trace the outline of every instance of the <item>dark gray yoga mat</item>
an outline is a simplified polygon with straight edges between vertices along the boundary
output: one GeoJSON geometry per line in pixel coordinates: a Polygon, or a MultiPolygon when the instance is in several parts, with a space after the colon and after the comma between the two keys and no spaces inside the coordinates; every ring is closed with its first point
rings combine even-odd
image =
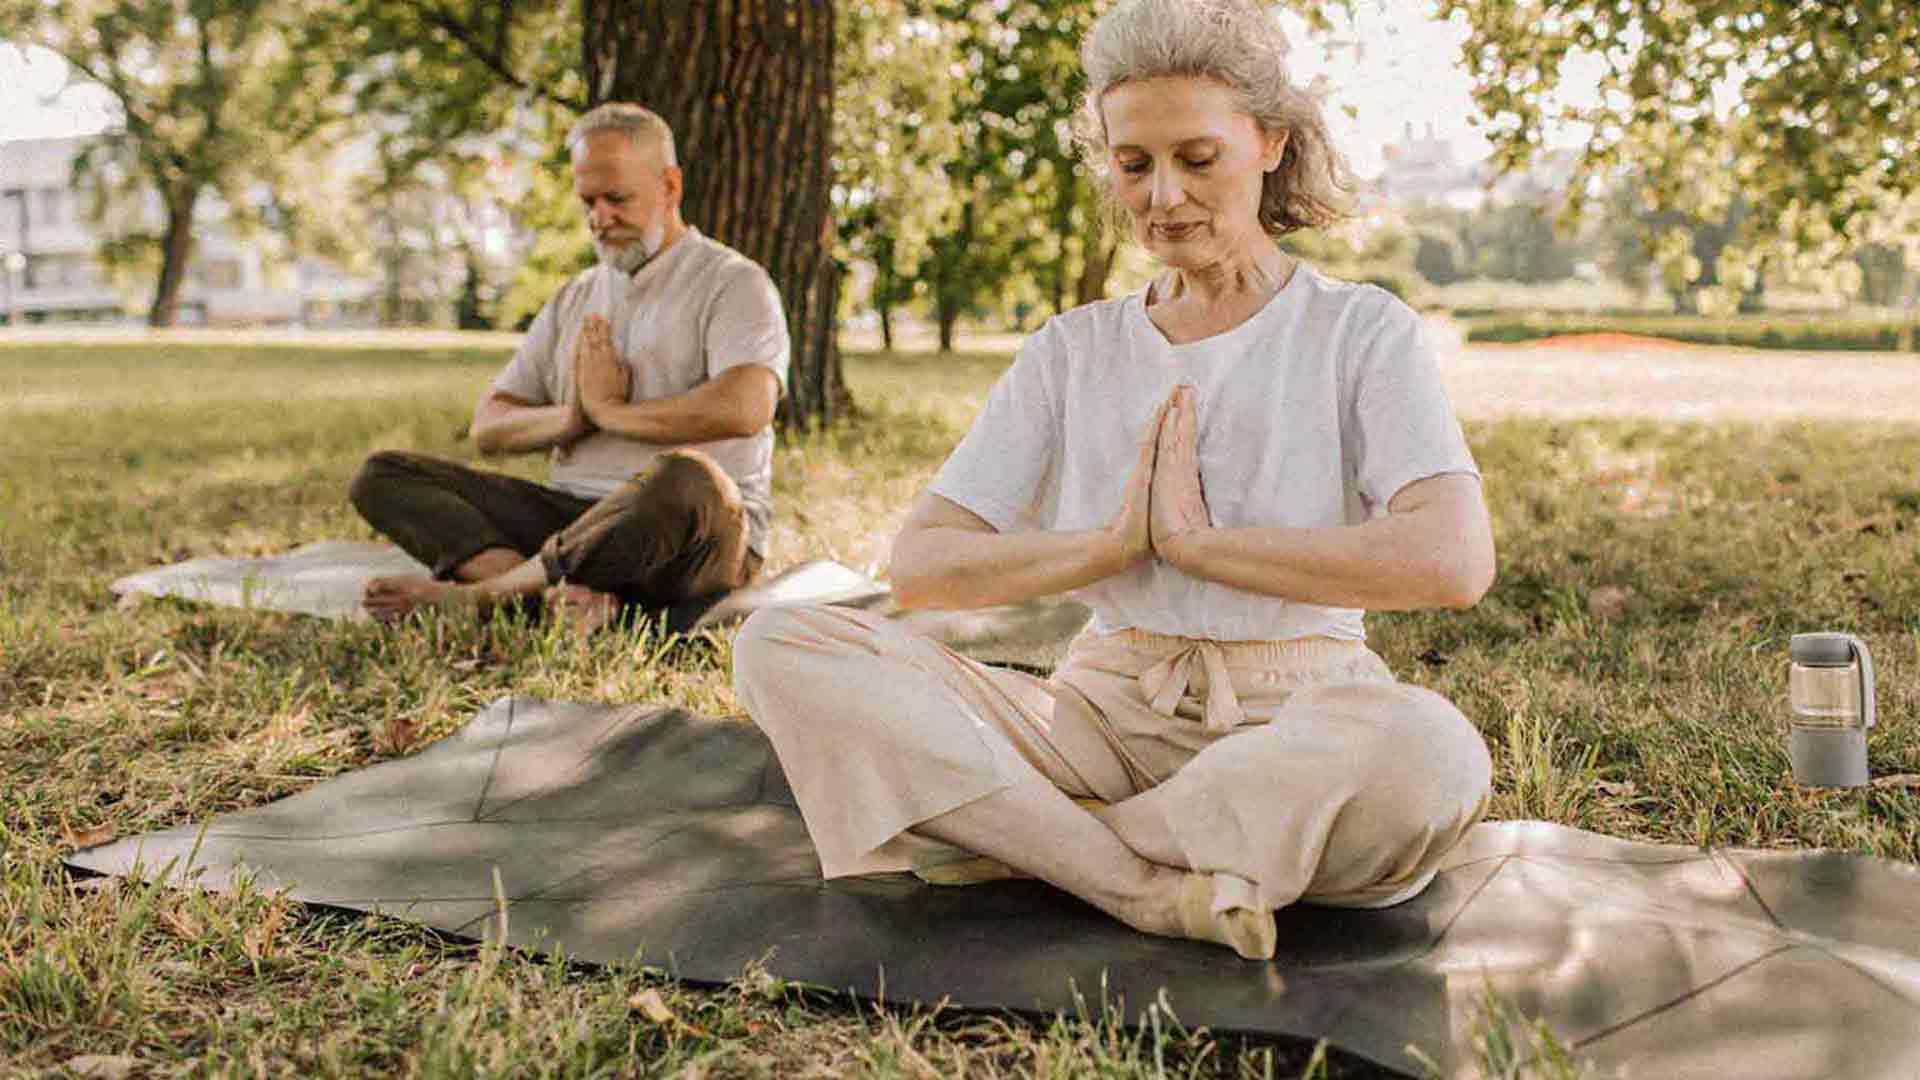
{"type": "Polygon", "coordinates": [[[671,709],[555,703],[523,698],[497,701],[461,731],[415,755],[335,778],[277,803],[75,853],[72,866],[114,875],[142,866],[219,890],[243,874],[306,901],[387,914],[477,938],[495,934],[494,873],[507,895],[507,941],[594,961],[642,960],[694,981],[726,981],[761,959],[775,975],[877,998],[1052,1013],[1105,993],[1135,1015],[1162,992],[1182,1023],[1227,1031],[1321,1038],[1392,1067],[1420,1071],[1415,1046],[1450,1075],[1472,1062],[1474,1030],[1487,991],[1546,1021],[1588,1061],[1644,1077],[1914,1076],[1920,1063],[1920,869],[1891,861],[1828,853],[1713,851],[1631,842],[1538,822],[1486,823],[1472,831],[1432,887],[1413,901],[1379,912],[1292,907],[1279,913],[1279,960],[1252,964],[1217,946],[1147,937],[1044,885],[1029,880],[940,889],[901,875],[825,883],[777,762],[757,730],[742,721],[704,719],[671,709]]]}

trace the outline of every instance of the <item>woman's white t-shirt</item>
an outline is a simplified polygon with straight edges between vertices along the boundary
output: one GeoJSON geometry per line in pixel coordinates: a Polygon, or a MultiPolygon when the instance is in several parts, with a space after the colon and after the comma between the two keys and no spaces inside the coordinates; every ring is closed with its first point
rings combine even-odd
{"type": "MultiPolygon", "coordinates": [[[[1195,386],[1199,461],[1206,504],[1218,527],[1327,527],[1359,524],[1386,513],[1387,502],[1407,483],[1444,473],[1479,474],[1446,396],[1420,317],[1383,289],[1331,280],[1301,263],[1286,286],[1250,319],[1226,332],[1191,344],[1171,345],[1145,312],[1146,290],[1061,313],[1028,339],[929,488],[1004,532],[1097,530],[1115,517],[1147,423],[1174,385],[1195,386]]],[[[1213,640],[1277,640],[1313,636],[1364,640],[1363,611],[1294,602],[1192,577],[1156,558],[1073,593],[1092,608],[1097,632],[1131,628],[1213,640]]]]}

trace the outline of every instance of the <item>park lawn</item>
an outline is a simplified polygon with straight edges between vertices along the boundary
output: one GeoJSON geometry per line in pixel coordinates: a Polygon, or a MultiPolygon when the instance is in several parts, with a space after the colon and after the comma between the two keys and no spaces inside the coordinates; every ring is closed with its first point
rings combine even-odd
{"type": "Polygon", "coordinates": [[[1894,312],[1755,313],[1716,317],[1650,312],[1562,312],[1505,310],[1488,312],[1456,311],[1455,315],[1464,326],[1468,343],[1515,343],[1566,335],[1622,334],[1747,349],[1898,351],[1920,351],[1920,318],[1894,312]]]}
{"type": "MultiPolygon", "coordinates": [[[[499,351],[0,345],[0,944],[0,1074],[32,1073],[87,1054],[138,1058],[152,1073],[659,1074],[837,1074],[1374,1075],[1356,1059],[1181,1030],[850,1006],[748,971],[730,988],[697,991],[637,970],[592,970],[444,941],[407,923],[302,910],[270,895],[208,896],[121,882],[69,881],[58,860],[77,846],[190,822],[300,791],[321,779],[417,749],[505,693],[615,702],[666,701],[710,714],[734,714],[724,637],[661,643],[640,630],[581,643],[539,627],[431,622],[402,631],[161,603],[116,606],[106,584],[131,568],[198,555],[269,553],[317,538],[369,536],[343,498],[358,459],[388,446],[471,458],[461,435],[471,403],[503,358],[499,351]]],[[[1470,612],[1372,616],[1373,643],[1400,675],[1449,695],[1484,731],[1496,760],[1496,818],[1540,818],[1623,836],[1685,844],[1823,846],[1920,862],[1920,790],[1891,786],[1855,792],[1801,791],[1788,783],[1783,731],[1786,637],[1811,628],[1858,632],[1876,649],[1883,723],[1871,743],[1875,775],[1920,774],[1920,427],[1505,421],[1468,424],[1495,518],[1502,572],[1493,592],[1470,612]]],[[[782,444],[771,569],[819,555],[878,571],[888,536],[1009,357],[851,356],[847,374],[865,414],[857,423],[782,444]]],[[[1488,1031],[1489,1065],[1512,1032],[1488,1031]]]]}

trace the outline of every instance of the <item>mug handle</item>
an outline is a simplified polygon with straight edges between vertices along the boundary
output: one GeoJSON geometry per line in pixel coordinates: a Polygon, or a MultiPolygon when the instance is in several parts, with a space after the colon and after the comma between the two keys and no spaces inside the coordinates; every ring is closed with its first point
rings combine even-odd
{"type": "Polygon", "coordinates": [[[1864,728],[1872,728],[1876,722],[1876,697],[1874,685],[1874,675],[1871,655],[1865,643],[1857,637],[1850,636],[1847,638],[1850,650],[1859,663],[1861,676],[1861,714],[1864,728]]]}

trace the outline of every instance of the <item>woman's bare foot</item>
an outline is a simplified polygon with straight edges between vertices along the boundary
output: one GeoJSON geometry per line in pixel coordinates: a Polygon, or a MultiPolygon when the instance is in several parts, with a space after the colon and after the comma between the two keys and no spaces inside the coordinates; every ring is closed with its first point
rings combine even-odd
{"type": "Polygon", "coordinates": [[[1213,910],[1215,887],[1213,874],[1187,871],[1181,878],[1178,894],[1183,935],[1193,939],[1211,941],[1231,947],[1245,960],[1269,960],[1274,956],[1277,946],[1277,924],[1272,910],[1234,906],[1217,912],[1213,910]]]}
{"type": "Polygon", "coordinates": [[[1155,884],[1146,897],[1114,913],[1134,929],[1151,934],[1210,942],[1230,947],[1245,960],[1271,960],[1277,948],[1277,925],[1272,911],[1233,906],[1217,913],[1212,910],[1215,893],[1212,873],[1188,872],[1166,867],[1154,867],[1155,884]]]}
{"type": "Polygon", "coordinates": [[[457,601],[464,593],[462,586],[420,575],[373,577],[363,587],[361,600],[363,609],[373,618],[382,622],[393,622],[420,608],[443,606],[457,601]]]}
{"type": "Polygon", "coordinates": [[[615,619],[619,613],[622,601],[615,595],[598,591],[582,585],[565,582],[548,587],[543,597],[549,609],[555,616],[565,619],[572,630],[581,637],[589,636],[615,619]]]}

